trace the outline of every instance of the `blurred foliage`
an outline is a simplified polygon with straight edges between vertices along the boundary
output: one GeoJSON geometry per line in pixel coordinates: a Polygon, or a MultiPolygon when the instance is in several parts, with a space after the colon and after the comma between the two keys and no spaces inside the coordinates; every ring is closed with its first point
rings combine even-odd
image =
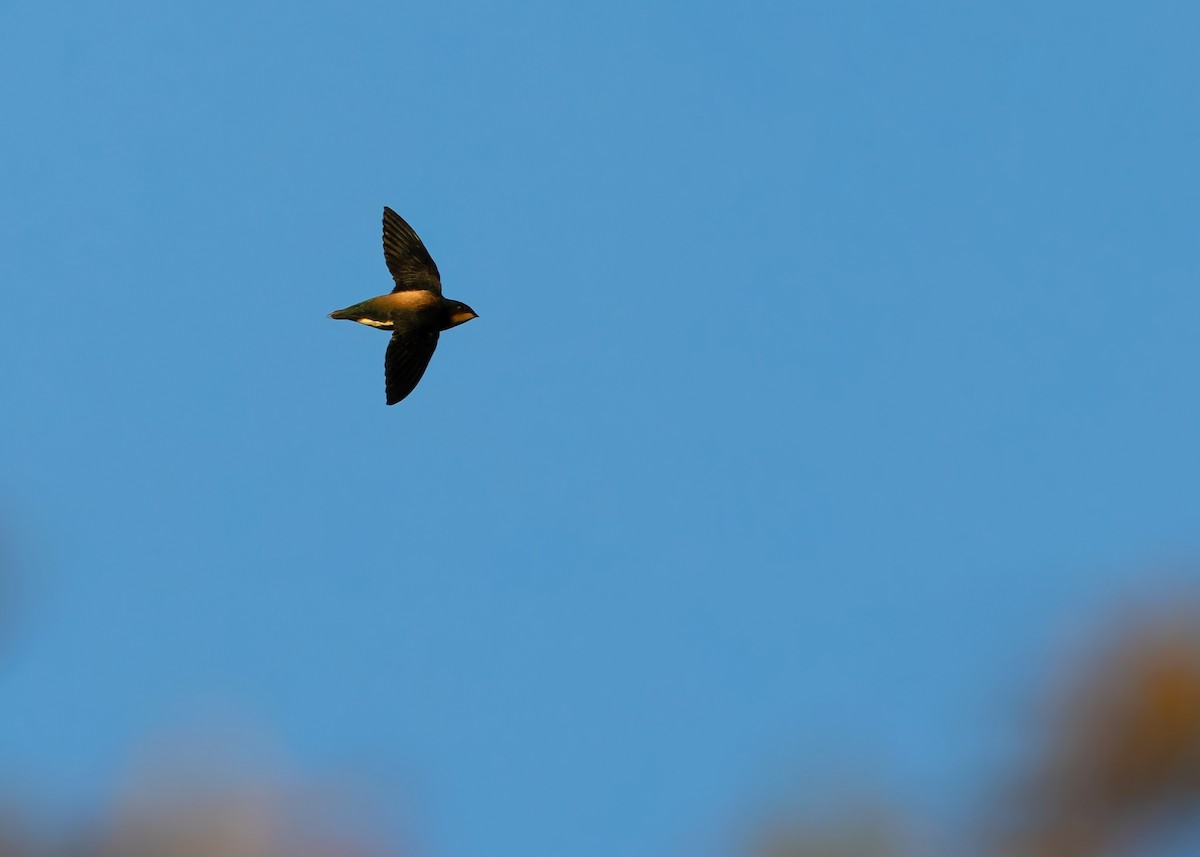
{"type": "MultiPolygon", "coordinates": [[[[997,785],[969,843],[954,852],[972,857],[1144,857],[1144,844],[1163,831],[1195,824],[1200,818],[1200,603],[1176,601],[1172,608],[1110,625],[1089,652],[1055,677],[1045,720],[1034,724],[1011,782],[997,785]]],[[[332,823],[331,811],[340,801],[335,796],[242,775],[227,780],[197,770],[136,782],[98,824],[53,842],[29,832],[21,805],[0,806],[0,857],[402,857],[408,853],[351,825],[332,823]]],[[[915,845],[914,830],[939,830],[894,810],[886,800],[842,801],[831,816],[763,824],[743,851],[755,857],[926,857],[935,851],[915,845]]]]}
{"type": "Polygon", "coordinates": [[[1098,855],[1137,853],[1140,843],[1157,828],[1185,823],[1196,817],[1200,795],[1200,610],[1194,605],[1134,621],[1064,679],[1043,743],[1015,807],[1016,831],[1000,850],[1015,857],[1092,857],[1098,855]]]}
{"type": "Polygon", "coordinates": [[[65,835],[56,834],[52,841],[21,827],[19,815],[0,819],[0,857],[403,857],[407,852],[336,817],[335,808],[348,797],[327,791],[312,793],[274,781],[248,782],[244,775],[222,779],[211,772],[202,775],[184,774],[174,780],[148,779],[120,796],[116,806],[97,823],[65,835]]]}
{"type": "Polygon", "coordinates": [[[759,857],[901,857],[910,853],[909,836],[905,833],[898,817],[879,806],[855,800],[840,809],[836,818],[815,821],[768,825],[767,831],[752,850],[759,857]]]}
{"type": "Polygon", "coordinates": [[[370,847],[351,834],[336,835],[314,826],[311,820],[292,812],[287,806],[284,792],[267,789],[243,789],[170,803],[163,803],[119,816],[115,823],[92,841],[81,842],[72,850],[72,857],[215,857],[379,857],[399,854],[374,845],[370,847]]]}
{"type": "MultiPolygon", "coordinates": [[[[1020,773],[1014,785],[999,791],[966,854],[994,857],[1143,857],[1146,843],[1165,829],[1182,827],[1200,820],[1200,605],[1192,603],[1111,627],[1098,647],[1058,678],[1046,721],[1031,733],[1027,758],[1018,761],[1020,773]]],[[[756,848],[756,857],[903,857],[930,852],[916,850],[894,827],[881,826],[871,813],[860,813],[857,822],[795,829],[756,848]]]]}

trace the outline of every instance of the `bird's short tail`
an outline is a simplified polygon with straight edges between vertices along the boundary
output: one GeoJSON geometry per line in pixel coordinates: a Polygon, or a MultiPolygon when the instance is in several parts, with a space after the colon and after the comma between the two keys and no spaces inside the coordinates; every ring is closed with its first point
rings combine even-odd
{"type": "Polygon", "coordinates": [[[357,318],[356,314],[351,311],[355,308],[351,307],[352,308],[341,309],[330,313],[329,317],[332,319],[349,319],[353,320],[357,318]]]}

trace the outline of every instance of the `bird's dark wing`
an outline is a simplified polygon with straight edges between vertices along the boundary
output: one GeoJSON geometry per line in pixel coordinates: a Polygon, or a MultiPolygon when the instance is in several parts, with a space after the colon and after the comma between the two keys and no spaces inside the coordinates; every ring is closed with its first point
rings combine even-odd
{"type": "Polygon", "coordinates": [[[391,337],[385,356],[385,380],[387,404],[392,405],[402,400],[412,392],[423,375],[436,348],[439,337],[438,330],[397,330],[391,337]]]}
{"type": "Polygon", "coordinates": [[[440,295],[442,290],[438,269],[416,233],[396,212],[385,206],[383,216],[383,242],[386,264],[396,284],[393,291],[428,290],[440,295]]]}

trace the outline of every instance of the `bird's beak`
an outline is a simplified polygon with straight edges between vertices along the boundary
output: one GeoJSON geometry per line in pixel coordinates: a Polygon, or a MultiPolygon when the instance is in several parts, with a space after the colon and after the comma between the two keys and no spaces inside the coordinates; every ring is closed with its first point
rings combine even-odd
{"type": "Polygon", "coordinates": [[[458,325],[479,317],[474,311],[467,310],[452,314],[450,320],[453,325],[458,325]]]}

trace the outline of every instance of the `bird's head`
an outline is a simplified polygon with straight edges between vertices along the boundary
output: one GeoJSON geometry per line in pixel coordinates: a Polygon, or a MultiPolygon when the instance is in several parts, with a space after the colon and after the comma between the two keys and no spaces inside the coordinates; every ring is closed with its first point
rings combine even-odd
{"type": "Polygon", "coordinates": [[[453,301],[449,301],[448,311],[449,325],[451,327],[457,326],[478,317],[476,312],[464,303],[453,301]]]}

